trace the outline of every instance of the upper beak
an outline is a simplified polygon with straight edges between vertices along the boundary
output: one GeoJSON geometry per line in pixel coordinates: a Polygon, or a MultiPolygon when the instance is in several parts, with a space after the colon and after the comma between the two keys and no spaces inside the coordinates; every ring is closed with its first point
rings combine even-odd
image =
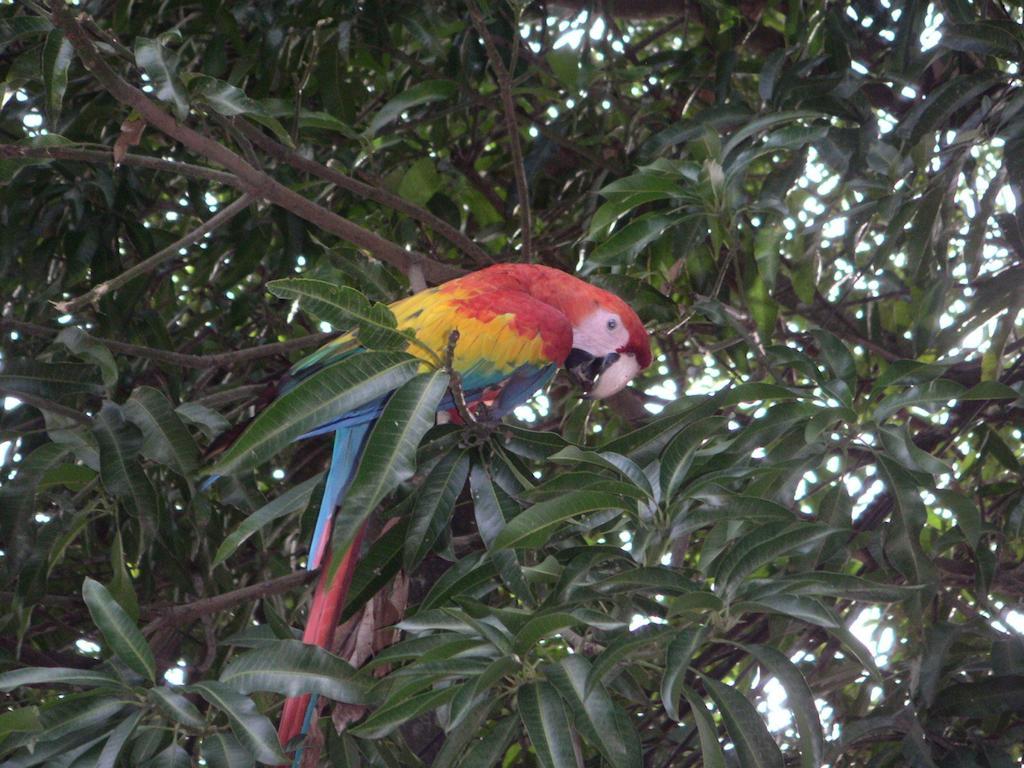
{"type": "Polygon", "coordinates": [[[620,358],[619,353],[611,353],[602,357],[598,357],[574,347],[565,361],[565,366],[570,377],[581,389],[585,398],[589,397],[599,377],[620,358]]]}

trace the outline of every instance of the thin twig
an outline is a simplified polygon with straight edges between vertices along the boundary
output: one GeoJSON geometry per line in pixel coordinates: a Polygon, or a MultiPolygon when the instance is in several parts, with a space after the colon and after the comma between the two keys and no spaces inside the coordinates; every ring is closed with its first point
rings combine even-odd
{"type": "MultiPolygon", "coordinates": [[[[113,352],[129,356],[155,360],[182,367],[196,369],[208,369],[240,363],[277,355],[321,344],[337,334],[333,333],[317,333],[282,342],[278,342],[235,351],[208,355],[200,355],[188,354],[124,343],[116,340],[99,337],[86,337],[105,346],[113,352]]],[[[57,334],[60,330],[16,320],[1,320],[0,330],[14,330],[38,337],[49,337],[57,334]]]]}
{"type": "MultiPolygon", "coordinates": [[[[39,157],[61,160],[104,163],[114,164],[114,157],[110,150],[79,149],[64,147],[38,147],[4,144],[0,144],[0,157],[5,159],[39,157]]],[[[186,176],[203,179],[227,185],[238,186],[238,180],[233,174],[192,164],[137,154],[126,154],[119,164],[141,167],[159,171],[165,171],[186,176]]]]}
{"type": "Polygon", "coordinates": [[[262,598],[292,590],[309,582],[317,575],[318,571],[299,571],[290,574],[212,597],[200,599],[193,602],[170,607],[161,612],[160,616],[149,623],[143,629],[144,634],[151,634],[164,625],[183,625],[204,616],[226,610],[239,603],[262,598]]]}
{"type": "Polygon", "coordinates": [[[455,350],[460,337],[460,332],[456,329],[450,332],[444,360],[445,369],[449,376],[449,386],[457,412],[462,419],[465,425],[473,425],[477,423],[477,419],[469,410],[462,387],[462,379],[454,364],[455,350]]]}
{"type": "Polygon", "coordinates": [[[514,100],[512,92],[512,79],[488,30],[479,9],[474,1],[470,0],[468,7],[473,25],[483,40],[489,60],[497,80],[507,128],[521,221],[523,254],[526,261],[533,262],[532,219],[527,181],[514,100]]]}
{"type": "Polygon", "coordinates": [[[202,156],[222,166],[234,174],[234,185],[255,197],[266,200],[287,210],[299,217],[351,243],[403,271],[414,261],[421,260],[428,280],[439,282],[457,276],[463,271],[410,251],[318,205],[254,167],[224,145],[176,121],[173,116],[153,101],[143,92],[120,77],[104,60],[70,8],[62,2],[55,2],[52,15],[53,24],[63,31],[84,65],[114,98],[137,111],[147,123],[202,156]]]}
{"type": "Polygon", "coordinates": [[[236,118],[235,123],[240,132],[258,147],[276,159],[304,172],[327,181],[335,186],[405,214],[434,230],[466,254],[478,261],[486,263],[492,258],[469,237],[426,209],[378,187],[362,182],[308,158],[269,137],[256,127],[240,118],[236,118]]]}
{"type": "Polygon", "coordinates": [[[87,415],[73,409],[37,395],[23,392],[18,390],[0,386],[0,396],[12,397],[38,409],[71,419],[79,423],[87,426],[92,424],[92,419],[87,415]]]}
{"type": "Polygon", "coordinates": [[[203,239],[206,235],[232,219],[255,200],[248,192],[244,194],[199,226],[177,241],[111,279],[100,284],[84,294],[74,299],[55,303],[57,310],[64,314],[70,314],[87,305],[97,302],[108,293],[117,289],[136,277],[148,273],[166,261],[179,254],[180,250],[188,247],[203,239]]]}

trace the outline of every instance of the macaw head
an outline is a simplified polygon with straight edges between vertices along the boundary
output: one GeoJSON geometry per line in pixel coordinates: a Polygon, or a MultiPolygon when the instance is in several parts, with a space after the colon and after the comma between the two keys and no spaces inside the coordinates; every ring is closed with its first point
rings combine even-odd
{"type": "Polygon", "coordinates": [[[571,378],[581,387],[584,397],[590,399],[604,399],[619,392],[642,370],[650,365],[652,358],[649,336],[640,319],[632,308],[616,295],[573,278],[556,287],[552,285],[548,290],[563,292],[558,302],[569,318],[573,331],[572,348],[564,364],[571,378]]]}

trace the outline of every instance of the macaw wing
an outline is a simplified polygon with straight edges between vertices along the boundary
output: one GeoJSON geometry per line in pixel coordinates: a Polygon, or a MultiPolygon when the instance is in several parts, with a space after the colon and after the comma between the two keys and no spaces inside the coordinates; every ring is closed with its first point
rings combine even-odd
{"type": "MultiPolygon", "coordinates": [[[[468,402],[475,402],[491,392],[496,398],[495,416],[501,416],[523,403],[550,380],[571,349],[573,328],[564,314],[524,292],[513,290],[466,289],[456,281],[412,295],[391,305],[400,329],[412,329],[420,341],[443,360],[447,353],[451,332],[458,329],[459,339],[455,346],[454,367],[461,374],[463,391],[468,402]]],[[[363,349],[352,334],[343,334],[294,365],[283,387],[288,387],[319,370],[363,349]]],[[[337,417],[303,436],[307,437],[330,432],[342,426],[353,426],[373,420],[384,405],[382,400],[337,417]]],[[[433,362],[426,350],[411,344],[407,351],[424,360],[424,367],[433,362]]],[[[448,395],[439,407],[445,411],[455,406],[448,395]]]]}

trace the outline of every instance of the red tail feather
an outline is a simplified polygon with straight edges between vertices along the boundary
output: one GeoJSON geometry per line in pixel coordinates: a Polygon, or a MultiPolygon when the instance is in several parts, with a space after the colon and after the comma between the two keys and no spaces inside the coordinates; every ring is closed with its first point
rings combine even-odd
{"type": "MultiPolygon", "coordinates": [[[[359,530],[336,572],[332,583],[328,586],[328,568],[323,568],[315,591],[302,641],[329,650],[354,574],[366,528],[365,523],[359,530]]],[[[306,694],[288,699],[282,711],[279,728],[279,739],[283,747],[301,731],[310,696],[306,694]]],[[[325,537],[331,533],[325,530],[325,537]]]]}

